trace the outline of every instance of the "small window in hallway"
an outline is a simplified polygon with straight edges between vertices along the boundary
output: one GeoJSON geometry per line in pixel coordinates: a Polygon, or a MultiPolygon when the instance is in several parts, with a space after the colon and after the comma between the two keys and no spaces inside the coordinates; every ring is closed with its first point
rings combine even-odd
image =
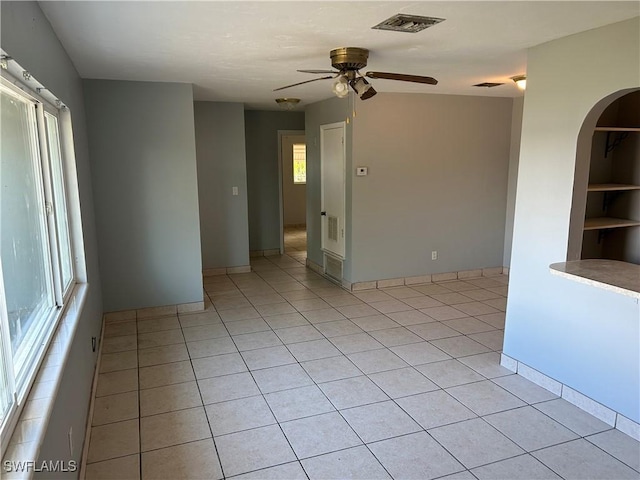
{"type": "Polygon", "coordinates": [[[294,184],[306,184],[306,144],[293,144],[293,176],[294,184]]]}

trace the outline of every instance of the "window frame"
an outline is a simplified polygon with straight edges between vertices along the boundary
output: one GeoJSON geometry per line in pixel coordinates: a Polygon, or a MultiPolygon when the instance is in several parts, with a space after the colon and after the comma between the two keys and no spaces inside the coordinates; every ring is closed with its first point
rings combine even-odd
{"type": "Polygon", "coordinates": [[[307,177],[306,172],[306,143],[292,143],[292,179],[294,185],[306,185],[307,181],[306,180],[307,177]],[[296,147],[300,146],[304,146],[304,181],[297,181],[296,176],[296,163],[303,160],[296,158],[296,147]]]}
{"type": "Polygon", "coordinates": [[[55,237],[57,244],[55,251],[58,257],[58,270],[60,286],[59,290],[61,295],[57,299],[58,305],[64,305],[69,299],[73,290],[73,287],[76,282],[76,269],[73,260],[73,243],[71,234],[69,208],[69,200],[67,196],[67,185],[65,169],[65,155],[61,138],[61,133],[59,112],[47,103],[42,103],[44,124],[43,134],[46,138],[46,145],[48,150],[49,162],[50,187],[52,187],[51,197],[53,202],[53,213],[50,217],[55,228],[55,237]],[[60,182],[61,193],[56,193],[55,186],[56,180],[54,172],[55,166],[52,160],[51,149],[52,151],[50,132],[47,120],[48,115],[55,118],[57,139],[60,182]],[[63,203],[65,218],[66,236],[68,240],[68,245],[64,246],[61,239],[60,225],[57,218],[58,210],[56,206],[58,199],[63,203]],[[62,259],[60,254],[63,248],[68,249],[70,263],[69,265],[71,278],[68,284],[64,284],[62,259]]]}
{"type": "Polygon", "coordinates": [[[0,410],[0,443],[8,445],[9,441],[55,333],[70,303],[79,281],[77,259],[72,222],[73,208],[69,195],[70,185],[67,176],[71,170],[69,163],[74,161],[72,147],[70,152],[65,152],[66,134],[62,129],[71,128],[62,122],[61,113],[67,107],[58,101],[56,106],[38,94],[44,87],[38,88],[38,93],[34,92],[6,70],[0,70],[0,90],[31,105],[30,123],[34,123],[30,141],[33,150],[38,184],[38,206],[43,214],[44,232],[42,247],[46,255],[47,279],[53,305],[42,312],[36,328],[30,329],[13,355],[12,350],[2,268],[0,262],[0,330],[2,337],[0,344],[0,375],[8,387],[9,406],[4,414],[0,410]],[[62,192],[58,195],[63,201],[65,209],[68,248],[71,278],[66,286],[62,281],[62,265],[60,257],[60,235],[55,206],[56,192],[54,186],[54,175],[52,170],[54,161],[58,162],[62,192]],[[57,127],[58,158],[54,160],[50,155],[49,129],[46,120],[47,113],[55,118],[57,127]]]}

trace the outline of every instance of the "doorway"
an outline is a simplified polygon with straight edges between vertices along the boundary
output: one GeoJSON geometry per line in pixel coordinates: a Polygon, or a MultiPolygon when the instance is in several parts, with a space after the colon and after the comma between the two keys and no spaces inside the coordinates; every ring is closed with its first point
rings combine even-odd
{"type": "Polygon", "coordinates": [[[303,131],[279,131],[280,202],[281,254],[286,254],[304,262],[306,258],[307,239],[306,228],[306,147],[305,135],[303,131]]]}

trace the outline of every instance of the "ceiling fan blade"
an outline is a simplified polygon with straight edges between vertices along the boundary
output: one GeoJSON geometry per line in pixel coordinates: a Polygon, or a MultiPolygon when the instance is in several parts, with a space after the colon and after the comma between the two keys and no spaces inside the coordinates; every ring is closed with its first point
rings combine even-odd
{"type": "Polygon", "coordinates": [[[375,79],[384,79],[404,81],[418,83],[428,84],[435,85],[439,82],[434,78],[430,77],[413,75],[393,73],[379,72],[367,72],[366,75],[367,77],[375,79]]]}
{"type": "Polygon", "coordinates": [[[296,83],[282,87],[274,89],[273,91],[277,91],[285,89],[304,84],[317,81],[320,80],[331,79],[335,77],[331,76],[324,76],[326,77],[321,77],[301,82],[296,83]]]}
{"type": "Polygon", "coordinates": [[[297,70],[297,72],[305,73],[318,74],[339,74],[339,72],[331,70],[297,70]]]}

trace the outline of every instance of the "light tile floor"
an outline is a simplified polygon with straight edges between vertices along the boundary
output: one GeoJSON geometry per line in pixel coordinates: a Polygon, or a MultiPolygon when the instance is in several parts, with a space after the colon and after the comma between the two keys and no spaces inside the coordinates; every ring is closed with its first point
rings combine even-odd
{"type": "Polygon", "coordinates": [[[307,243],[307,238],[306,227],[284,227],[284,239],[285,253],[296,259],[304,261],[306,257],[307,243]]]}
{"type": "Polygon", "coordinates": [[[344,479],[348,478],[449,479],[613,479],[640,478],[640,450],[638,442],[499,365],[508,277],[502,276],[353,293],[341,289],[305,268],[299,259],[288,255],[254,259],[252,273],[206,278],[207,308],[205,312],[161,318],[109,321],[106,326],[85,478],[152,479],[163,478],[344,479]]]}

